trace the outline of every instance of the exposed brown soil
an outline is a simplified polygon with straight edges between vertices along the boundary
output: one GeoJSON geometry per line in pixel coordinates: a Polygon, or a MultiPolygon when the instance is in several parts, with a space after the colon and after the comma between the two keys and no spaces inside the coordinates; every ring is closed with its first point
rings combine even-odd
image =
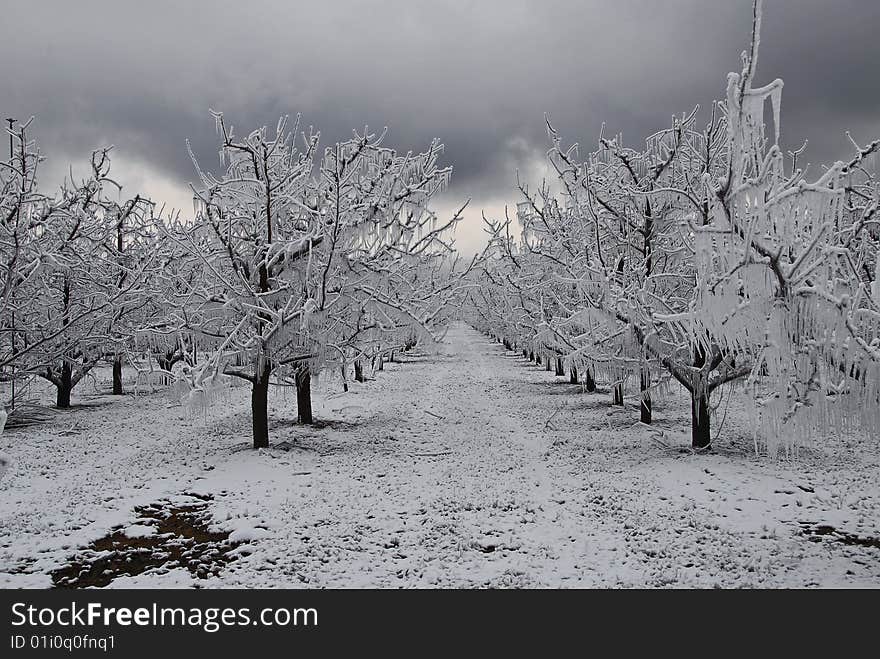
{"type": "Polygon", "coordinates": [[[151,526],[156,529],[154,534],[143,537],[128,537],[122,527],[113,530],[110,534],[94,541],[71,559],[67,565],[50,574],[55,588],[105,587],[119,576],[134,576],[150,570],[163,571],[183,567],[200,580],[217,576],[226,564],[236,558],[228,553],[238,544],[228,541],[229,533],[209,530],[210,515],[207,511],[208,497],[188,495],[198,499],[192,503],[174,504],[165,500],[135,509],[138,525],[151,526]]]}
{"type": "Polygon", "coordinates": [[[818,542],[825,538],[839,542],[843,544],[850,545],[870,547],[880,549],[880,537],[866,536],[862,536],[854,533],[843,531],[832,526],[823,524],[815,524],[806,522],[802,522],[802,534],[806,536],[811,540],[818,542]]]}

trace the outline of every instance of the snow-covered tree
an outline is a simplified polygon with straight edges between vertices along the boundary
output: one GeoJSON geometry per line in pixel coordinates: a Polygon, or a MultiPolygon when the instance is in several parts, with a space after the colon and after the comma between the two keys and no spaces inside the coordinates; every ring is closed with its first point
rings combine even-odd
{"type": "Polygon", "coordinates": [[[638,380],[643,422],[651,419],[650,393],[671,377],[690,393],[692,404],[692,445],[702,449],[710,444],[711,395],[725,383],[748,377],[761,408],[768,436],[799,436],[810,415],[798,410],[818,410],[820,419],[840,418],[858,408],[862,417],[876,425],[878,405],[877,191],[871,159],[879,144],[860,147],[851,162],[835,164],[812,184],[795,165],[787,169],[779,145],[781,80],[759,89],[752,87],[760,35],[761,3],[755,1],[753,38],[741,74],[730,74],[727,98],[714,106],[707,126],[698,129],[696,111],[674,119],[671,127],[646,138],[644,149],[627,148],[620,139],[600,137],[598,149],[581,162],[576,145],[565,149],[551,125],[549,161],[556,171],[558,193],[543,185],[535,195],[523,184],[518,216],[523,228],[519,240],[510,239],[510,221],[489,224],[497,258],[489,260],[485,275],[491,284],[475,307],[487,325],[533,348],[566,354],[569,363],[590,373],[602,372],[614,387],[616,400],[638,380]],[[766,136],[764,113],[768,101],[773,111],[773,137],[766,136]]]}
{"type": "MultiPolygon", "coordinates": [[[[3,370],[3,377],[12,383],[12,392],[15,392],[15,379],[21,373],[16,371],[16,362],[22,337],[17,334],[16,308],[34,302],[25,293],[25,288],[31,285],[41,265],[40,251],[37,246],[37,232],[32,228],[39,225],[49,203],[37,188],[37,174],[40,156],[34,142],[28,139],[27,131],[31,121],[16,127],[11,120],[7,129],[9,141],[9,159],[0,163],[0,284],[2,291],[0,298],[0,364],[3,370]]],[[[10,399],[10,406],[14,407],[15,401],[10,399]]]]}
{"type": "Polygon", "coordinates": [[[20,376],[39,376],[56,386],[56,402],[59,407],[69,407],[71,390],[101,361],[119,352],[134,333],[128,317],[143,311],[143,287],[152,257],[150,252],[132,250],[124,259],[119,252],[119,223],[137,220],[141,226],[151,217],[151,203],[140,197],[121,203],[110,199],[120,188],[110,176],[110,149],[100,149],[92,153],[89,176],[79,182],[67,180],[58,194],[50,198],[38,192],[36,171],[40,158],[35,146],[27,139],[26,124],[13,134],[13,158],[4,168],[4,272],[3,326],[9,339],[8,349],[4,341],[3,365],[15,368],[20,376]]]}
{"type": "Polygon", "coordinates": [[[135,294],[124,297],[117,306],[110,330],[117,351],[112,357],[112,392],[116,395],[123,394],[122,368],[127,356],[129,362],[134,361],[138,338],[144,327],[150,324],[163,314],[163,297],[160,289],[161,273],[153,267],[142,267],[147,263],[157,263],[162,250],[159,227],[162,219],[155,217],[153,203],[139,195],[125,201],[107,200],[102,205],[103,222],[113,230],[109,243],[104,244],[106,256],[115,267],[118,289],[123,290],[133,282],[135,294]],[[131,277],[140,277],[139,281],[131,282],[131,277]]]}
{"type": "Polygon", "coordinates": [[[692,340],[687,317],[695,289],[694,246],[687,220],[705,212],[699,201],[703,175],[717,174],[724,151],[722,121],[716,114],[704,130],[696,130],[695,112],[674,120],[672,126],[647,138],[644,149],[626,148],[618,138],[600,137],[599,149],[580,162],[576,145],[565,148],[555,130],[548,124],[552,145],[548,158],[557,175],[559,193],[554,195],[546,184],[532,195],[526,185],[519,185],[524,199],[517,214],[522,226],[521,240],[516,245],[500,231],[509,232],[509,221],[491,225],[494,240],[509,263],[504,278],[514,295],[514,305],[534,333],[529,342],[565,358],[592,386],[594,377],[601,376],[611,384],[615,403],[622,403],[625,392],[637,381],[642,421],[651,423],[651,392],[673,377],[693,396],[693,446],[709,445],[709,394],[724,382],[744,375],[715,347],[707,352],[692,340]]]}
{"type": "Polygon", "coordinates": [[[699,286],[694,312],[696,336],[707,336],[752,365],[749,381],[769,449],[792,449],[818,426],[823,432],[861,420],[876,433],[880,427],[880,299],[877,294],[878,232],[877,213],[880,188],[875,177],[878,140],[864,147],[853,142],[856,153],[850,161],[834,163],[812,182],[797,161],[802,152],[792,152],[788,163],[780,146],[782,80],[760,87],[753,87],[760,43],[761,1],[754,3],[754,35],[741,72],[729,75],[726,104],[729,159],[724,177],[706,180],[709,222],[696,228],[699,286]],[[765,116],[768,106],[772,113],[772,132],[768,135],[765,116]]]}
{"type": "Polygon", "coordinates": [[[311,423],[310,376],[323,368],[363,356],[368,334],[380,328],[391,309],[424,322],[387,290],[399,275],[402,262],[436,253],[442,244],[441,235],[459,219],[440,224],[427,206],[432,196],[446,185],[451,170],[436,165],[443,146],[435,142],[425,153],[401,155],[382,145],[382,138],[365,132],[325,149],[322,158],[316,162],[318,133],[303,134],[302,150],[293,143],[298,128],[288,129],[286,117],[281,119],[271,137],[264,128],[237,139],[220,114],[215,114],[225,172],[217,178],[196,165],[202,184],[196,191],[197,221],[183,230],[168,234],[188,255],[200,274],[177,296],[186,302],[177,313],[183,327],[218,344],[212,359],[192,371],[192,395],[203,399],[232,376],[251,382],[254,447],[268,446],[267,394],[273,378],[297,384],[300,421],[311,423]]]}
{"type": "Polygon", "coordinates": [[[202,169],[191,153],[202,187],[195,188],[196,214],[194,223],[178,225],[179,231],[168,231],[168,236],[192,262],[184,267],[187,277],[176,277],[172,284],[182,287],[177,296],[182,301],[177,310],[181,331],[188,330],[219,344],[212,358],[191,374],[190,404],[203,404],[233,376],[251,383],[254,447],[268,446],[267,399],[271,374],[280,366],[310,358],[308,354],[299,354],[307,315],[315,308],[308,285],[311,250],[325,238],[319,221],[306,205],[308,186],[318,134],[305,137],[302,151],[294,143],[297,127],[289,128],[285,117],[280,120],[272,136],[265,127],[239,140],[219,113],[215,113],[216,126],[221,138],[220,158],[225,170],[218,178],[202,169]]]}
{"type": "Polygon", "coordinates": [[[151,205],[138,196],[122,205],[104,200],[104,187],[114,183],[109,177],[109,154],[104,150],[92,154],[92,176],[78,184],[67,183],[60,194],[64,204],[50,211],[39,231],[39,248],[46,256],[31,292],[33,302],[20,317],[19,329],[24,347],[19,353],[19,360],[27,353],[26,369],[50,382],[57,388],[57,407],[69,407],[71,391],[97,364],[122,352],[134,332],[128,324],[129,317],[142,310],[141,292],[151,260],[149,252],[125,260],[118,250],[117,224],[122,216],[148,218],[151,205]]]}

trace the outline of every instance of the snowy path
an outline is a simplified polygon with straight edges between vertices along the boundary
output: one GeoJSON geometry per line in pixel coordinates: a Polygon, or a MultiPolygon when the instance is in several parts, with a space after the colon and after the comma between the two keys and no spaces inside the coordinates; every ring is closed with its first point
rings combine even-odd
{"type": "MultiPolygon", "coordinates": [[[[700,456],[660,446],[651,435],[670,445],[687,443],[686,427],[668,420],[683,418],[683,407],[658,405],[656,430],[632,427],[636,412],[609,407],[607,392],[590,395],[493,344],[472,329],[454,325],[437,355],[408,356],[345,395],[326,393],[339,387],[324,381],[317,388],[316,417],[330,421],[323,429],[292,425],[291,400],[272,399],[272,448],[257,453],[246,449],[248,392],[239,388],[209,422],[188,418],[159,395],[76,410],[48,427],[4,433],[0,447],[16,461],[0,487],[0,585],[48,585],[47,571],[63,563],[76,548],[106,533],[114,525],[131,524],[133,507],[190,492],[214,496],[209,506],[216,524],[249,542],[245,556],[229,564],[218,578],[198,582],[203,586],[715,586],[880,585],[880,549],[803,536],[800,522],[830,525],[864,537],[880,537],[880,501],[876,457],[864,457],[857,442],[840,448],[833,456],[807,456],[796,464],[779,464],[750,456],[747,438],[736,438],[713,455],[700,456]]],[[[119,584],[184,585],[193,583],[185,570],[118,579],[119,584]]]]}

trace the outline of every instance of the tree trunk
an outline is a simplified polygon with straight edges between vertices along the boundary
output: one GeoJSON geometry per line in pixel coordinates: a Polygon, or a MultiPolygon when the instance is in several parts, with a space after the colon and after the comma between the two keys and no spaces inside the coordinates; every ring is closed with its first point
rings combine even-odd
{"type": "Polygon", "coordinates": [[[548,355],[545,360],[545,370],[549,372],[550,370],[551,372],[551,359],[548,355]]]}
{"type": "Polygon", "coordinates": [[[650,374],[646,369],[641,371],[640,376],[640,389],[641,393],[640,416],[641,423],[652,424],[652,400],[649,392],[650,382],[650,374]]]}
{"type": "MultiPolygon", "coordinates": [[[[710,432],[709,393],[704,380],[701,378],[696,380],[695,385],[691,393],[692,403],[692,449],[704,449],[709,447],[711,441],[710,432]]],[[[707,356],[705,348],[700,345],[694,345],[694,366],[700,369],[705,365],[707,356]]]]}
{"type": "Polygon", "coordinates": [[[268,416],[267,407],[268,403],[269,371],[264,366],[261,370],[258,366],[255,370],[254,380],[252,384],[252,393],[251,400],[253,440],[253,449],[265,448],[269,447],[268,428],[268,416]]]}
{"type": "MultiPolygon", "coordinates": [[[[171,360],[167,360],[161,357],[156,359],[159,366],[162,371],[170,372],[173,367],[171,360]]],[[[170,377],[167,373],[163,373],[161,376],[163,384],[168,385],[170,384],[170,377]]]]}
{"type": "Polygon", "coordinates": [[[383,371],[384,369],[384,356],[381,354],[379,354],[378,359],[378,371],[383,371]]]}
{"type": "Polygon", "coordinates": [[[362,364],[360,360],[354,360],[354,372],[356,381],[362,383],[364,382],[363,368],[362,364]]]}
{"type": "Polygon", "coordinates": [[[570,368],[570,384],[578,384],[578,373],[577,368],[573,363],[570,368]]]}
{"type": "Polygon", "coordinates": [[[539,353],[536,353],[535,356],[535,364],[540,366],[542,362],[542,361],[541,357],[539,353]]]}
{"type": "Polygon", "coordinates": [[[592,393],[596,391],[596,384],[593,376],[592,369],[587,368],[586,375],[585,386],[587,392],[592,393]]]}
{"type": "Polygon", "coordinates": [[[535,362],[535,356],[534,352],[529,351],[529,361],[535,362]]]}
{"type": "Polygon", "coordinates": [[[123,395],[122,368],[123,366],[121,358],[117,356],[114,360],[112,372],[113,382],[113,395],[123,395]]]}
{"type": "Polygon", "coordinates": [[[311,379],[309,366],[303,366],[297,369],[296,374],[297,405],[298,421],[303,424],[312,424],[313,422],[310,381],[311,379]]]}
{"type": "Polygon", "coordinates": [[[708,394],[693,392],[691,396],[692,398],[692,448],[697,449],[705,449],[711,444],[710,427],[709,399],[708,394]]]}
{"type": "Polygon", "coordinates": [[[71,402],[71,394],[73,386],[72,381],[72,369],[70,363],[65,361],[62,366],[59,382],[56,386],[57,387],[56,398],[56,406],[60,409],[66,409],[70,408],[71,402]]]}
{"type": "Polygon", "coordinates": [[[564,363],[562,357],[556,357],[556,375],[561,377],[565,377],[564,363]]]}
{"type": "Polygon", "coordinates": [[[624,406],[624,392],[622,383],[618,383],[613,386],[613,404],[615,405],[624,406]]]}

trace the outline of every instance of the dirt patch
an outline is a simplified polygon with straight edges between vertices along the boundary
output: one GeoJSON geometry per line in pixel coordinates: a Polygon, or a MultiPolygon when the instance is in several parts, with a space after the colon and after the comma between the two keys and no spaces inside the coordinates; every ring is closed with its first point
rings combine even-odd
{"type": "Polygon", "coordinates": [[[809,522],[801,522],[802,529],[801,533],[806,536],[812,541],[819,542],[824,538],[836,541],[846,545],[870,547],[880,549],[880,537],[865,536],[841,530],[829,525],[821,524],[816,524],[809,522]]]}
{"type": "Polygon", "coordinates": [[[195,501],[181,504],[165,500],[134,509],[137,516],[135,525],[125,528],[119,526],[106,536],[94,541],[71,559],[67,565],[50,573],[55,588],[105,587],[119,576],[135,576],[151,570],[167,570],[185,567],[195,578],[204,579],[218,575],[225,565],[237,557],[229,553],[239,544],[229,541],[230,532],[209,531],[210,517],[206,507],[212,497],[189,495],[195,501]]]}

